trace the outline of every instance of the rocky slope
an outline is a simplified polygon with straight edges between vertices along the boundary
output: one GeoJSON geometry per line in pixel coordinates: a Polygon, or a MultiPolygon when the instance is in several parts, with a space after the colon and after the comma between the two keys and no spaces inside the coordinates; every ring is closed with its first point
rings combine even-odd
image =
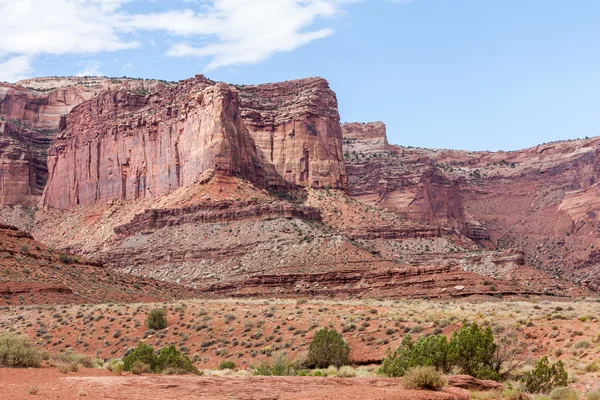
{"type": "Polygon", "coordinates": [[[0,304],[9,305],[40,304],[93,303],[115,301],[133,302],[138,301],[163,301],[167,299],[180,299],[196,297],[201,293],[189,288],[148,279],[111,273],[105,268],[81,257],[57,252],[34,240],[32,236],[14,227],[0,224],[0,304]]]}
{"type": "Polygon", "coordinates": [[[47,180],[47,151],[59,127],[61,118],[67,114],[77,105],[90,99],[104,90],[125,89],[141,94],[148,93],[166,85],[161,81],[126,79],[64,77],[66,78],[38,78],[21,81],[13,85],[0,82],[0,171],[2,183],[0,187],[0,206],[19,204],[29,206],[37,205],[47,180]]]}
{"type": "Polygon", "coordinates": [[[545,144],[521,151],[505,152],[472,152],[402,147],[386,144],[384,124],[344,124],[344,148],[349,178],[348,193],[360,200],[395,212],[407,218],[457,230],[469,237],[483,243],[490,239],[493,245],[503,248],[515,248],[524,252],[525,262],[555,275],[567,277],[597,289],[600,284],[597,274],[599,268],[600,224],[598,217],[598,180],[600,172],[600,138],[585,139],[545,144]]]}

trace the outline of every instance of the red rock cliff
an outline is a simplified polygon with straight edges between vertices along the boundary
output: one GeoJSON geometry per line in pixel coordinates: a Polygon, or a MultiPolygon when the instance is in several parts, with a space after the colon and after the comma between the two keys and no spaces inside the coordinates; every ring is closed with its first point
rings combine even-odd
{"type": "Polygon", "coordinates": [[[82,78],[78,77],[66,77],[64,78],[38,78],[21,81],[14,85],[8,84],[0,84],[0,121],[8,121],[0,130],[0,206],[21,204],[27,206],[33,206],[38,204],[47,180],[47,152],[59,127],[61,118],[77,105],[92,98],[103,90],[113,88],[125,88],[133,92],[145,93],[164,87],[166,83],[152,80],[124,79],[113,79],[97,77],[82,78]]]}
{"type": "Polygon", "coordinates": [[[236,175],[264,186],[278,188],[296,186],[346,188],[346,173],[341,148],[341,132],[336,98],[324,79],[314,78],[275,84],[234,87],[198,76],[148,96],[137,95],[129,91],[106,92],[74,109],[68,117],[63,131],[59,133],[49,155],[49,179],[44,198],[44,205],[59,208],[69,208],[103,199],[118,198],[126,200],[157,196],[185,186],[205,181],[216,175],[236,175]]]}
{"type": "Polygon", "coordinates": [[[382,133],[367,124],[358,134],[355,126],[344,126],[344,147],[349,177],[348,193],[364,201],[376,204],[410,218],[431,223],[438,221],[459,227],[464,234],[475,239],[491,238],[492,242],[501,248],[515,248],[525,252],[525,263],[600,289],[600,251],[600,188],[600,138],[574,140],[544,144],[529,149],[507,152],[477,152],[374,145],[382,133]]]}

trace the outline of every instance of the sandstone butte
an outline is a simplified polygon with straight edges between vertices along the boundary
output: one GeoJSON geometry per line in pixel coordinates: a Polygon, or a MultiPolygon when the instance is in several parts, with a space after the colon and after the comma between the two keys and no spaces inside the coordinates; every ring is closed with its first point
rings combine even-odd
{"type": "Polygon", "coordinates": [[[325,80],[316,78],[274,84],[235,87],[198,76],[147,96],[137,94],[127,90],[108,91],[74,108],[63,123],[50,151],[48,160],[49,178],[43,201],[43,205],[65,209],[106,199],[134,200],[162,195],[183,187],[208,181],[215,176],[236,176],[268,188],[284,190],[298,186],[318,188],[325,187],[345,189],[347,180],[342,151],[342,138],[336,98],[325,80]]]}

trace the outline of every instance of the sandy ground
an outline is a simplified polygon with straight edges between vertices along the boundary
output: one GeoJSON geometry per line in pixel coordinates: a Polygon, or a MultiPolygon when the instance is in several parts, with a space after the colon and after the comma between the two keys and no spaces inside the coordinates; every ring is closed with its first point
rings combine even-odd
{"type": "Polygon", "coordinates": [[[400,381],[392,379],[289,377],[231,377],[177,376],[151,375],[137,376],[130,375],[116,376],[107,371],[95,369],[83,369],[75,373],[63,374],[53,367],[40,369],[0,369],[0,399],[5,400],[38,399],[77,399],[146,400],[150,399],[205,400],[303,400],[308,399],[321,400],[385,400],[401,399],[412,400],[436,400],[469,399],[469,393],[465,390],[454,388],[447,388],[440,392],[402,389],[400,381]]]}

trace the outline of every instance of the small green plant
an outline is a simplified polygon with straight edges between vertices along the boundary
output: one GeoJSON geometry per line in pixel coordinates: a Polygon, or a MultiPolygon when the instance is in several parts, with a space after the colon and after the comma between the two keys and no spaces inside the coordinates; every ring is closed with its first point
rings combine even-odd
{"type": "Polygon", "coordinates": [[[69,264],[73,263],[74,260],[73,259],[70,255],[64,253],[59,255],[59,261],[64,264],[69,264]]]}
{"type": "Polygon", "coordinates": [[[156,371],[168,374],[200,374],[199,370],[195,367],[189,358],[178,351],[173,344],[172,344],[161,350],[161,351],[157,359],[157,366],[156,371]]]}
{"type": "Polygon", "coordinates": [[[494,336],[490,327],[483,329],[476,323],[467,324],[465,322],[460,329],[454,332],[449,344],[449,353],[448,357],[460,368],[462,373],[481,379],[499,379],[498,373],[493,369],[493,361],[497,346],[494,340],[494,336]]]}
{"type": "Polygon", "coordinates": [[[405,387],[411,389],[416,389],[439,390],[446,386],[447,382],[441,374],[432,366],[424,366],[420,367],[415,367],[406,371],[403,381],[405,387]]]}
{"type": "Polygon", "coordinates": [[[348,365],[348,357],[350,352],[350,348],[341,335],[334,329],[322,328],[315,333],[314,337],[309,346],[307,365],[313,368],[326,368],[331,365],[339,368],[344,365],[348,365]]]}
{"type": "Polygon", "coordinates": [[[397,377],[402,376],[411,368],[419,366],[431,366],[438,370],[446,373],[451,370],[453,363],[449,356],[449,348],[447,340],[444,335],[439,334],[426,337],[420,337],[415,344],[410,334],[403,338],[401,345],[393,353],[389,350],[382,363],[379,373],[392,377],[397,377]]]}
{"type": "Polygon", "coordinates": [[[521,382],[525,391],[532,393],[550,393],[555,387],[566,387],[568,382],[568,375],[563,362],[559,361],[553,364],[550,364],[548,357],[546,356],[539,360],[534,369],[525,373],[521,382]]]}
{"type": "Polygon", "coordinates": [[[142,342],[139,342],[137,348],[128,354],[123,361],[124,364],[123,367],[125,371],[132,371],[135,362],[138,361],[145,364],[149,367],[151,371],[155,371],[158,364],[157,358],[152,347],[142,342]]]}
{"type": "Polygon", "coordinates": [[[0,334],[0,366],[9,367],[22,367],[26,368],[35,367],[39,367],[41,362],[47,356],[44,352],[34,347],[27,337],[10,333],[0,334]]]}
{"type": "Polygon", "coordinates": [[[235,368],[235,363],[232,361],[224,361],[220,363],[219,368],[220,370],[231,369],[231,370],[235,368]]]}
{"type": "Polygon", "coordinates": [[[161,330],[167,328],[167,310],[163,308],[159,309],[154,309],[150,311],[145,322],[146,326],[150,329],[157,330],[161,330]]]}

